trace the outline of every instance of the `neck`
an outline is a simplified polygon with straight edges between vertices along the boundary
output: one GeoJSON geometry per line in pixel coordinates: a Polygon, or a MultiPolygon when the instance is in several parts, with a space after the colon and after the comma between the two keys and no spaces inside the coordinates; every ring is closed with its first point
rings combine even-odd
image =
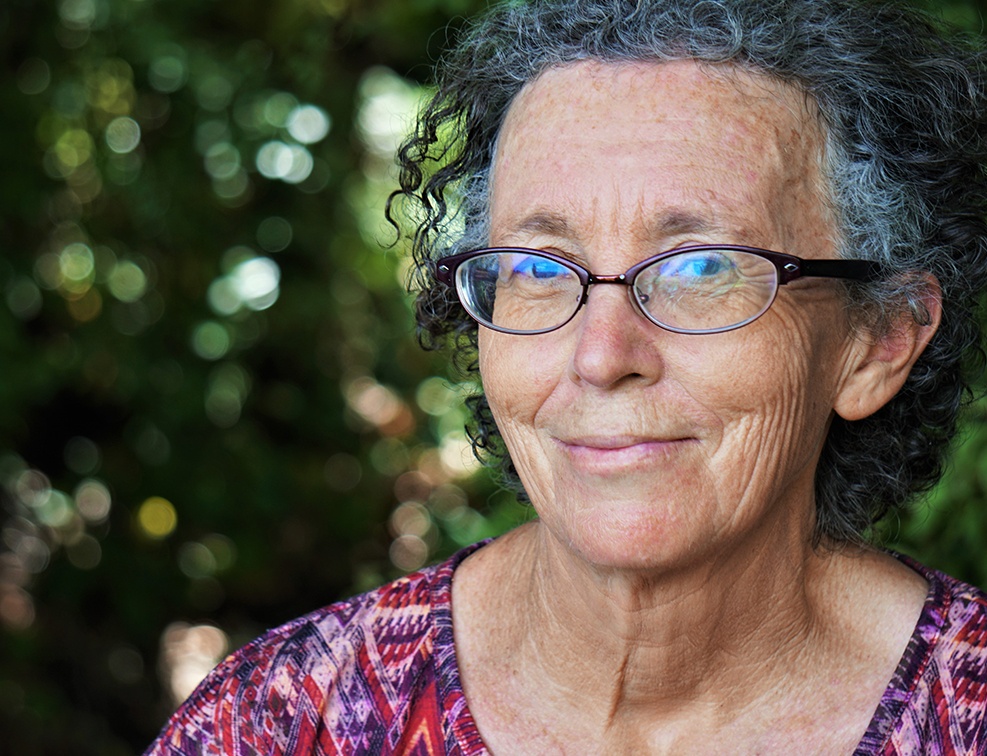
{"type": "Polygon", "coordinates": [[[792,539],[775,539],[773,548],[759,548],[748,539],[685,568],[645,571],[601,570],[584,563],[536,522],[511,534],[503,545],[512,552],[505,575],[500,575],[486,599],[491,600],[500,585],[504,594],[490,604],[500,619],[493,631],[509,635],[498,648],[508,650],[511,668],[525,671],[526,678],[547,680],[563,697],[568,690],[585,704],[588,696],[604,707],[680,707],[684,701],[707,701],[718,696],[731,701],[732,692],[742,688],[749,697],[752,679],[771,683],[771,667],[795,664],[806,651],[817,628],[818,580],[829,562],[806,544],[784,550],[776,546],[792,539]]]}
{"type": "Polygon", "coordinates": [[[807,538],[785,538],[781,529],[762,539],[739,539],[676,569],[601,570],[586,563],[536,522],[514,531],[472,555],[456,571],[453,600],[457,655],[465,692],[485,738],[505,752],[556,752],[563,732],[572,744],[638,744],[640,751],[659,750],[649,738],[670,738],[664,751],[675,752],[697,732],[718,733],[726,750],[747,742],[748,751],[785,752],[790,744],[772,750],[757,738],[777,735],[780,721],[793,728],[793,743],[811,733],[813,738],[835,738],[841,748],[858,740],[909,638],[925,595],[925,582],[887,556],[868,550],[815,551],[807,538]],[[533,741],[504,739],[504,732],[520,732],[533,741]],[[836,718],[846,726],[846,732],[833,730],[836,718]]]}

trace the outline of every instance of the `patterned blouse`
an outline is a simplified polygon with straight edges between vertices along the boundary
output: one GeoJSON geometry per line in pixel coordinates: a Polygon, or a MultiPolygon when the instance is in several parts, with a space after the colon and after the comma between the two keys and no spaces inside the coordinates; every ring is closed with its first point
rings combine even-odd
{"type": "MultiPolygon", "coordinates": [[[[450,603],[453,571],[481,543],[458,552],[449,561],[402,578],[376,590],[320,610],[271,631],[228,657],[214,670],[173,716],[145,756],[361,755],[396,754],[470,756],[488,754],[464,698],[455,654],[450,603]]],[[[987,754],[987,593],[899,556],[928,580],[930,589],[914,633],[854,756],[944,756],[948,754],[987,754]]]]}

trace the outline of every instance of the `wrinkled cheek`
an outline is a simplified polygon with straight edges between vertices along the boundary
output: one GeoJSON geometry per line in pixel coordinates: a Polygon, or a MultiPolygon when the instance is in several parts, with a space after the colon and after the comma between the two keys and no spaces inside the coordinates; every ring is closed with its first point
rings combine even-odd
{"type": "Polygon", "coordinates": [[[483,388],[498,428],[530,495],[534,495],[532,488],[544,478],[546,463],[541,452],[535,430],[537,413],[551,392],[554,383],[544,370],[545,362],[539,362],[537,351],[527,348],[525,344],[511,343],[525,337],[509,336],[481,331],[480,344],[480,371],[483,382],[483,388]]]}
{"type": "Polygon", "coordinates": [[[795,386],[780,387],[788,389],[764,398],[759,407],[738,408],[724,429],[722,447],[711,462],[714,469],[729,470],[731,474],[719,478],[721,486],[720,496],[738,502],[738,516],[742,516],[747,504],[755,508],[766,500],[771,501],[794,494],[809,495],[811,487],[811,475],[826,426],[825,420],[808,414],[804,394],[795,386]]]}

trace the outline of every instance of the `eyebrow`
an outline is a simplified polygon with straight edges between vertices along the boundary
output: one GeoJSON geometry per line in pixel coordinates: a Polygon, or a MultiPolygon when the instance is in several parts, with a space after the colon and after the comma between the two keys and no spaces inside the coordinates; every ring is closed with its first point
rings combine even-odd
{"type": "MultiPolygon", "coordinates": [[[[679,208],[672,208],[660,213],[646,224],[646,235],[652,239],[661,239],[667,237],[695,233],[706,233],[720,228],[707,218],[693,212],[679,208]]],[[[551,211],[539,210],[525,217],[510,229],[512,233],[522,232],[543,234],[563,238],[572,238],[575,234],[572,226],[564,216],[551,211]]]]}
{"type": "Polygon", "coordinates": [[[512,228],[512,232],[525,232],[542,233],[548,235],[560,237],[569,237],[571,233],[571,227],[567,220],[561,215],[547,211],[538,211],[524,218],[512,228]]]}
{"type": "Polygon", "coordinates": [[[707,218],[694,212],[676,208],[672,208],[660,214],[647,225],[648,234],[652,238],[661,238],[686,234],[699,233],[705,233],[720,228],[707,218]]]}

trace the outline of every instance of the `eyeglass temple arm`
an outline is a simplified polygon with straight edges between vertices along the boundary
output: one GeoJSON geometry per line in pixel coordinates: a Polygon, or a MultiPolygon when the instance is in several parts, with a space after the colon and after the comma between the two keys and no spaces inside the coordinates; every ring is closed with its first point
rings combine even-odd
{"type": "Polygon", "coordinates": [[[821,277],[867,281],[872,281],[884,275],[884,268],[882,264],[874,261],[862,260],[806,260],[802,259],[794,270],[789,264],[782,265],[783,275],[782,284],[800,277],[821,277]]]}

